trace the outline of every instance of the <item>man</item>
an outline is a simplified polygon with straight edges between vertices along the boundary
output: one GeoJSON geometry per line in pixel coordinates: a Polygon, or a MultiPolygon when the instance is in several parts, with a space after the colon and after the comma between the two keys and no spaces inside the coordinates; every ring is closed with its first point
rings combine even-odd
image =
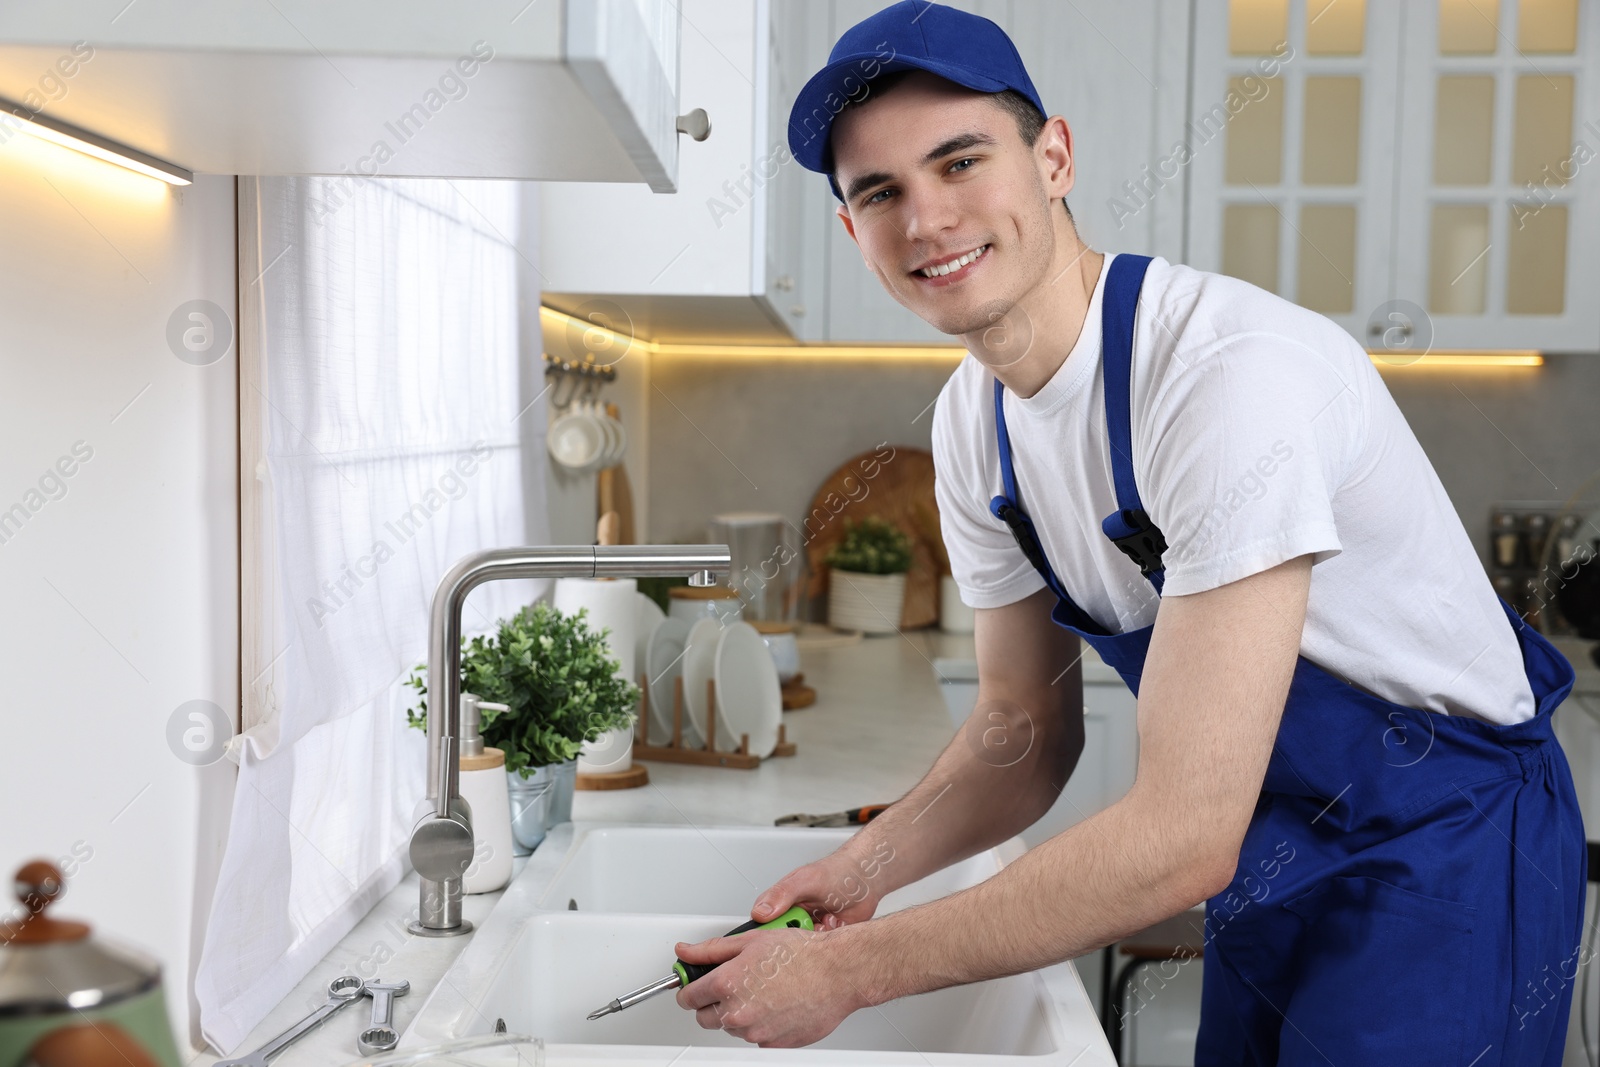
{"type": "Polygon", "coordinates": [[[798,902],[819,918],[819,930],[762,932],[677,947],[683,960],[722,966],[677,994],[700,1022],[768,1047],[811,1044],[854,1011],[914,993],[1026,971],[1085,954],[1207,900],[1200,1064],[1559,1064],[1584,906],[1585,843],[1570,775],[1549,720],[1574,681],[1570,665],[1496,597],[1439,481],[1361,347],[1328,320],[1232,278],[1083,246],[1065,204],[1075,168],[1068,124],[1046,114],[1011,42],[994,23],[934,4],[899,3],[849,30],[797,99],[789,131],[795,158],[828,176],[865,263],[894,298],[969,348],[935,408],[934,439],[942,529],[962,598],[977,609],[978,711],[918,785],[831,856],[793,872],[757,898],[751,917],[765,921],[798,902]],[[979,887],[868,923],[884,894],[1012,836],[1049,810],[1083,748],[1079,638],[1121,673],[1138,697],[1139,765],[1126,797],[1035,848],[979,887]]]}

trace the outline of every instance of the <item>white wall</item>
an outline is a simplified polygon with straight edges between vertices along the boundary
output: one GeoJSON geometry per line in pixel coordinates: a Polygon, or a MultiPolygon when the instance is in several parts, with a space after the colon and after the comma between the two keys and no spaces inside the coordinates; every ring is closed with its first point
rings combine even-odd
{"type": "Polygon", "coordinates": [[[0,509],[36,505],[19,527],[0,526],[0,673],[6,683],[0,751],[0,870],[34,857],[77,857],[59,913],[91,921],[97,932],[144,948],[161,959],[179,1047],[190,1033],[189,981],[231,793],[231,764],[194,767],[175,757],[166,737],[169,717],[185,701],[210,700],[236,720],[238,691],[236,347],[205,367],[177,359],[166,338],[169,317],[185,301],[206,299],[235,314],[234,180],[211,176],[182,191],[18,134],[0,147],[0,509]],[[58,485],[47,473],[80,442],[78,454],[93,453],[58,485]]]}

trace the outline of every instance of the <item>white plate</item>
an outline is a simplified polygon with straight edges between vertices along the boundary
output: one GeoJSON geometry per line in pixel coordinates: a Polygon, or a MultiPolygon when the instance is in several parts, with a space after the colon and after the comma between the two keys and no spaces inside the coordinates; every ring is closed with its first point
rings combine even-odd
{"type": "Polygon", "coordinates": [[[716,649],[723,628],[715,618],[704,618],[694,623],[689,632],[688,644],[683,661],[683,685],[688,722],[693,726],[694,744],[703,747],[707,738],[706,725],[707,716],[706,699],[707,681],[713,678],[716,649]]]}
{"type": "Polygon", "coordinates": [[[741,733],[749,736],[749,753],[765,758],[771,755],[777,744],[782,711],[782,696],[775,663],[759,632],[750,624],[740,621],[730,625],[719,640],[715,656],[714,676],[719,708],[717,727],[719,748],[737,750],[741,733]]]}
{"type": "MultiPolygon", "coordinates": [[[[663,611],[652,598],[643,593],[636,593],[635,670],[642,673],[648,669],[648,644],[656,629],[666,617],[663,611]]],[[[637,682],[637,678],[629,680],[637,682]]]]}
{"type": "Polygon", "coordinates": [[[574,410],[560,416],[551,423],[547,431],[547,444],[551,454],[560,465],[581,473],[602,456],[605,442],[600,425],[594,420],[574,410]]]}
{"type": "MultiPolygon", "coordinates": [[[[666,745],[671,740],[674,681],[682,674],[690,626],[681,620],[666,618],[654,630],[647,644],[646,663],[651,705],[648,735],[653,744],[666,745]]],[[[686,742],[693,733],[692,723],[686,711],[683,718],[683,735],[686,742]]]]}

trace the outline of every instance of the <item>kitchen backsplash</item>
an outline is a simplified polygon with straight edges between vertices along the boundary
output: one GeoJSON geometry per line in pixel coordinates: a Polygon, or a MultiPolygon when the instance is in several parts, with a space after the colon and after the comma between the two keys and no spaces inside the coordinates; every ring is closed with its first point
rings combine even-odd
{"type": "MultiPolygon", "coordinates": [[[[898,446],[930,448],[932,405],[954,362],[703,359],[676,357],[654,360],[648,393],[651,470],[648,498],[650,536],[658,542],[701,538],[709,515],[726,510],[774,510],[800,520],[821,480],[841,462],[886,440],[898,446]]],[[[1600,464],[1600,358],[1550,355],[1544,367],[1483,370],[1415,369],[1384,371],[1384,380],[1428,453],[1483,559],[1487,557],[1489,511],[1495,501],[1566,499],[1600,464]]]]}

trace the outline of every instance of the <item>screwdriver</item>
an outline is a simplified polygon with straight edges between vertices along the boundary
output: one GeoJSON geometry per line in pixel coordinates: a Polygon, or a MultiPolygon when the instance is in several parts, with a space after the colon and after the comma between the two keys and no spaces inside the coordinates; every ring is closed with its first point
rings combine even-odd
{"type": "MultiPolygon", "coordinates": [[[[721,964],[703,965],[693,964],[678,960],[673,965],[671,974],[636,990],[622,995],[587,1016],[590,1021],[629,1007],[665,991],[683,988],[712,971],[721,964]]],[[[727,932],[726,936],[734,936],[760,929],[800,928],[809,930],[814,929],[814,924],[808,912],[798,904],[776,918],[763,923],[751,920],[727,932]]]]}

